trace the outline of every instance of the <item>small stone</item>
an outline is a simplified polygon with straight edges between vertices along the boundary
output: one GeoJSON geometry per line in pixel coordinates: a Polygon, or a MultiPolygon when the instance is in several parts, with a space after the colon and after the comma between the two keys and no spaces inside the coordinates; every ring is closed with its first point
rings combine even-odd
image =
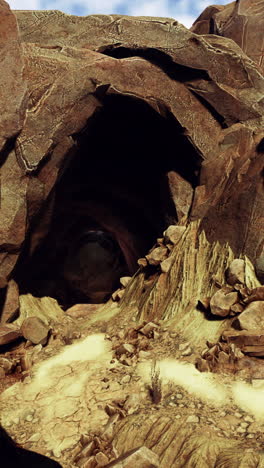
{"type": "Polygon", "coordinates": [[[140,328],[139,332],[148,337],[152,337],[153,335],[154,330],[157,330],[159,328],[156,324],[152,322],[149,322],[141,328],[140,328]]]}
{"type": "Polygon", "coordinates": [[[129,283],[130,282],[132,277],[130,276],[124,276],[126,277],[121,277],[120,279],[120,283],[125,289],[126,287],[129,283]]]}
{"type": "Polygon", "coordinates": [[[184,233],[186,229],[186,227],[185,226],[181,226],[171,225],[165,230],[163,234],[165,243],[172,243],[173,245],[177,244],[180,239],[184,233]]]}
{"type": "Polygon", "coordinates": [[[150,253],[146,255],[146,258],[149,264],[155,266],[159,265],[159,264],[167,258],[168,252],[167,248],[164,246],[159,246],[161,247],[154,248],[150,253]]]}
{"type": "Polygon", "coordinates": [[[107,456],[102,452],[98,452],[95,456],[95,459],[99,467],[102,466],[102,467],[109,463],[109,460],[107,456]]]}
{"type": "Polygon", "coordinates": [[[6,374],[10,373],[13,369],[15,364],[8,359],[3,357],[0,357],[0,367],[3,369],[5,374],[6,374]]]}
{"type": "Polygon", "coordinates": [[[111,295],[113,301],[117,301],[121,300],[121,299],[123,296],[125,292],[125,290],[123,289],[119,289],[112,293],[112,297],[111,295]]]}
{"type": "Polygon", "coordinates": [[[253,433],[249,433],[251,434],[247,434],[246,437],[248,439],[253,439],[255,437],[253,433]]]}
{"type": "Polygon", "coordinates": [[[125,375],[123,378],[122,376],[121,383],[124,384],[129,383],[131,380],[131,376],[129,374],[125,375]]]}
{"type": "Polygon", "coordinates": [[[32,414],[30,414],[26,416],[25,420],[29,422],[33,421],[34,417],[32,414]]]}
{"type": "Polygon", "coordinates": [[[199,357],[196,361],[196,365],[197,369],[201,372],[210,372],[210,366],[208,361],[204,359],[200,358],[199,357]]]}
{"type": "Polygon", "coordinates": [[[242,422],[241,424],[240,422],[240,426],[243,428],[246,428],[250,425],[246,422],[242,422]]]}
{"type": "Polygon", "coordinates": [[[40,440],[41,436],[41,434],[40,433],[36,433],[32,435],[28,440],[28,442],[38,442],[40,440]]]}
{"type": "Polygon", "coordinates": [[[20,363],[22,371],[28,371],[32,366],[32,356],[27,353],[23,355],[20,360],[20,363]]]}
{"type": "Polygon", "coordinates": [[[241,413],[237,412],[235,412],[234,415],[236,418],[242,418],[243,415],[241,413]]]}
{"type": "Polygon", "coordinates": [[[140,447],[128,452],[121,456],[116,459],[115,461],[111,462],[111,467],[114,468],[157,468],[160,466],[159,457],[152,451],[144,446],[140,447]]]}
{"type": "Polygon", "coordinates": [[[235,315],[242,313],[244,309],[244,306],[242,305],[243,304],[237,303],[233,305],[232,305],[230,309],[231,312],[235,315]]]}
{"type": "Polygon", "coordinates": [[[252,417],[248,415],[244,417],[244,420],[249,423],[253,423],[254,422],[254,418],[252,418],[252,417]]]}
{"type": "Polygon", "coordinates": [[[250,433],[256,433],[260,430],[259,426],[257,422],[253,422],[253,424],[252,422],[248,428],[247,427],[247,432],[250,433]]]}
{"type": "Polygon", "coordinates": [[[115,352],[117,356],[126,355],[130,355],[134,353],[135,351],[135,347],[132,345],[128,343],[125,343],[121,345],[115,350],[115,352]]]}
{"type": "Polygon", "coordinates": [[[186,422],[189,423],[199,423],[200,420],[198,416],[194,415],[191,415],[187,417],[186,422]]]}
{"type": "Polygon", "coordinates": [[[239,426],[236,430],[236,432],[241,433],[246,433],[247,432],[246,428],[240,427],[239,426]]]}
{"type": "Polygon", "coordinates": [[[189,347],[185,349],[181,354],[181,356],[188,356],[192,354],[192,349],[189,347]]]}
{"type": "Polygon", "coordinates": [[[226,282],[232,286],[238,283],[243,284],[245,283],[245,261],[242,259],[236,259],[231,262],[231,263],[229,267],[226,271],[226,282]]]}
{"type": "Polygon", "coordinates": [[[238,302],[238,293],[232,291],[232,288],[228,287],[223,287],[215,293],[212,297],[210,301],[210,309],[212,314],[217,316],[226,317],[230,312],[231,306],[238,302]]]}
{"type": "Polygon", "coordinates": [[[139,394],[135,393],[131,393],[128,397],[124,404],[123,408],[129,413],[127,414],[133,414],[138,409],[141,402],[141,397],[139,394]]]}
{"type": "Polygon", "coordinates": [[[42,345],[46,344],[48,338],[49,328],[40,318],[36,316],[32,316],[25,319],[22,324],[21,328],[21,332],[25,339],[28,340],[34,344],[42,344],[42,345]]]}
{"type": "Polygon", "coordinates": [[[181,343],[179,346],[179,351],[183,351],[189,347],[190,347],[190,343],[188,342],[184,342],[186,343],[181,343]]]}
{"type": "Polygon", "coordinates": [[[183,395],[184,394],[178,393],[175,395],[177,399],[183,399],[183,395]]]}
{"type": "Polygon", "coordinates": [[[137,260],[138,265],[143,268],[147,266],[148,264],[148,262],[146,258],[141,258],[137,260]]]}
{"type": "Polygon", "coordinates": [[[55,458],[60,458],[61,456],[61,450],[57,448],[53,449],[52,451],[55,458]]]}
{"type": "Polygon", "coordinates": [[[124,356],[126,355],[122,355],[119,360],[121,364],[128,366],[132,366],[133,364],[133,362],[131,358],[129,357],[124,356]]]}
{"type": "Polygon", "coordinates": [[[175,419],[181,419],[181,415],[179,414],[178,413],[175,417],[175,419]]]}

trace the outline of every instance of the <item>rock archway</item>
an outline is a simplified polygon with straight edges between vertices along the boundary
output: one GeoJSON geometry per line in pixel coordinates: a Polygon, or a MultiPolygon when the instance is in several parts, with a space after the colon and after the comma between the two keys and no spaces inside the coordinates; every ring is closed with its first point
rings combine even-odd
{"type": "Polygon", "coordinates": [[[14,277],[21,293],[32,293],[37,296],[53,296],[66,306],[81,301],[103,302],[119,286],[119,277],[134,274],[138,268],[137,259],[145,255],[169,224],[175,223],[188,216],[191,206],[194,190],[198,183],[202,159],[184,134],[184,130],[174,117],[165,107],[159,112],[143,100],[119,94],[107,94],[100,97],[101,105],[78,134],[73,135],[74,151],[71,157],[66,158],[62,173],[51,192],[52,207],[47,204],[40,213],[28,234],[23,252],[14,273],[14,277]]]}

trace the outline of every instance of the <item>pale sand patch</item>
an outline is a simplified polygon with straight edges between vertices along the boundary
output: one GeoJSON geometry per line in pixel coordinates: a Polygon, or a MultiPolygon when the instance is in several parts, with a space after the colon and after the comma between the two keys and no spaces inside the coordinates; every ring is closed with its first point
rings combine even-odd
{"type": "MultiPolygon", "coordinates": [[[[166,359],[157,362],[160,372],[161,379],[164,384],[172,383],[181,387],[190,394],[216,407],[223,406],[231,404],[235,404],[243,410],[253,415],[257,421],[264,420],[264,383],[257,388],[251,387],[253,386],[242,381],[232,381],[230,377],[230,384],[223,383],[221,375],[209,373],[200,373],[193,364],[188,363],[184,363],[175,359],[166,359]]],[[[137,372],[147,384],[150,384],[151,368],[152,362],[145,362],[138,365],[137,372]]]]}

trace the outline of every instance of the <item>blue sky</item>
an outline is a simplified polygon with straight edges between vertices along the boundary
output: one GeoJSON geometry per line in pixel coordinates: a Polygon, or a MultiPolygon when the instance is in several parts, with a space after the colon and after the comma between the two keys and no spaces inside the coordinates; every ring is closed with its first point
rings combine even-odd
{"type": "Polygon", "coordinates": [[[29,10],[57,9],[69,14],[73,14],[82,16],[92,14],[122,14],[136,16],[150,16],[171,17],[177,20],[189,28],[193,22],[208,5],[215,4],[226,4],[231,2],[231,0],[142,0],[8,0],[12,9],[29,10]]]}

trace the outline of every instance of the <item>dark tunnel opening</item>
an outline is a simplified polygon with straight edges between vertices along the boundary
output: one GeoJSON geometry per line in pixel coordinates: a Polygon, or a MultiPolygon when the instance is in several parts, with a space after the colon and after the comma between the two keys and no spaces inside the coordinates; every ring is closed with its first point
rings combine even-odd
{"type": "Polygon", "coordinates": [[[78,302],[104,302],[119,285],[119,277],[127,275],[133,275],[137,269],[137,258],[145,255],[169,224],[177,222],[177,217],[166,174],[173,170],[195,187],[198,183],[201,159],[184,134],[184,130],[171,113],[167,112],[162,116],[143,100],[121,95],[110,94],[102,98],[102,105],[88,121],[83,131],[74,136],[77,150],[56,186],[52,218],[48,234],[34,252],[30,256],[30,240],[19,262],[15,276],[20,288],[20,293],[30,293],[36,296],[54,296],[64,308],[78,302]]]}

